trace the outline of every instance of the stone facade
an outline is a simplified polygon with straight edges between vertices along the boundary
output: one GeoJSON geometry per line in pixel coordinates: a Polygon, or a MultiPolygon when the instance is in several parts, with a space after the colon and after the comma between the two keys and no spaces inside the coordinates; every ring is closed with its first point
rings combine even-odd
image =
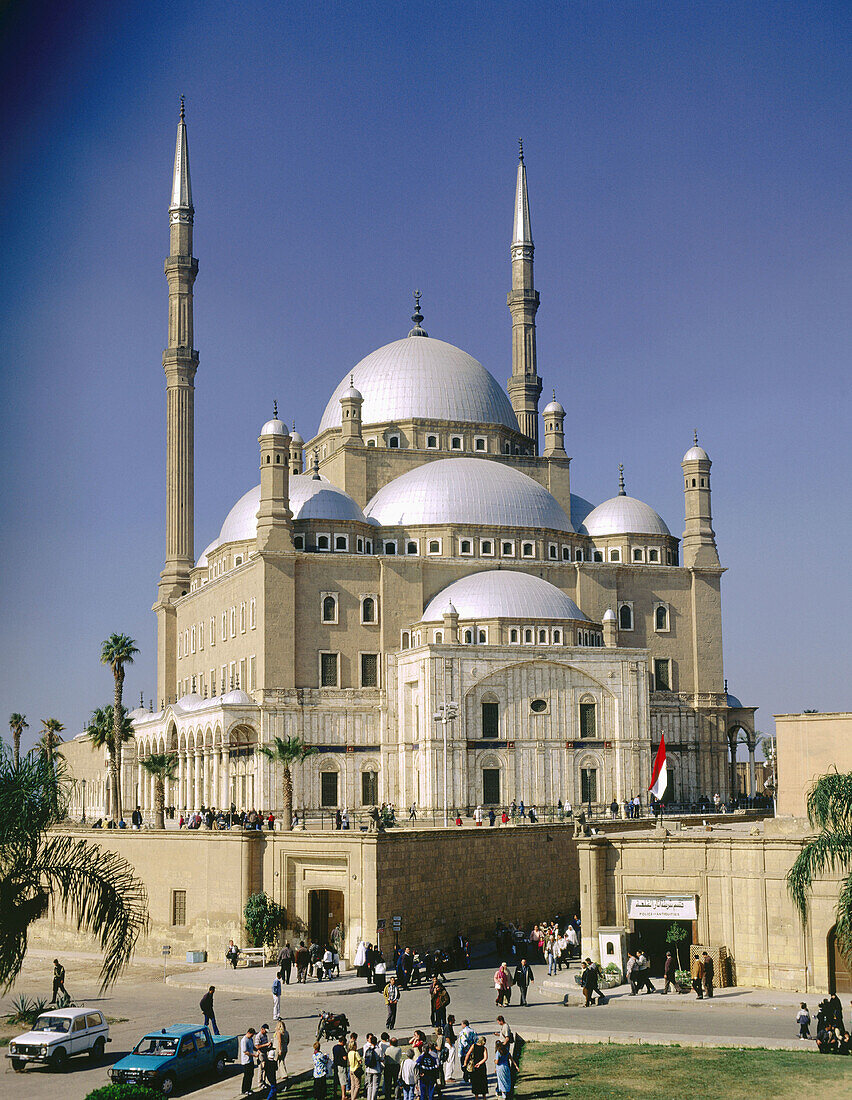
{"type": "Polygon", "coordinates": [[[831,771],[852,772],[852,713],[801,713],[775,716],[778,777],[777,808],[779,815],[788,815],[799,818],[806,818],[806,800],[809,789],[819,777],[831,771]]]}

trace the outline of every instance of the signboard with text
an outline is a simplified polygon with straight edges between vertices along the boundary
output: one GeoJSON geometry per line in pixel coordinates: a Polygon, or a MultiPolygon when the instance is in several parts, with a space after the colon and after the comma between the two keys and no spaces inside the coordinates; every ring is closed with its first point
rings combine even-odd
{"type": "Polygon", "coordinates": [[[697,904],[695,895],[627,895],[627,919],[688,920],[697,920],[697,904]]]}
{"type": "Polygon", "coordinates": [[[384,919],[378,919],[377,922],[377,932],[381,932],[385,930],[386,922],[384,919]]]}

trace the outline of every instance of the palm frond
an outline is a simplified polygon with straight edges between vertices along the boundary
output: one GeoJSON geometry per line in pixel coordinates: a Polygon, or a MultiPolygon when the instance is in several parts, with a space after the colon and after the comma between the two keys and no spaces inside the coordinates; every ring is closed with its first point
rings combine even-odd
{"type": "Polygon", "coordinates": [[[156,778],[173,780],[177,774],[178,766],[177,754],[172,753],[153,753],[139,759],[139,763],[146,772],[156,778]]]}
{"type": "Polygon", "coordinates": [[[847,960],[852,958],[852,874],[849,874],[842,883],[835,910],[835,932],[836,942],[838,947],[847,960]]]}
{"type": "Polygon", "coordinates": [[[840,773],[834,772],[822,776],[817,779],[807,796],[807,812],[810,823],[815,829],[829,829],[837,832],[852,831],[852,773],[840,773]]]}
{"type": "Polygon", "coordinates": [[[808,899],[814,880],[827,871],[848,870],[852,869],[852,834],[846,833],[824,832],[804,846],[787,874],[787,888],[803,922],[807,921],[808,907],[808,899]]]}

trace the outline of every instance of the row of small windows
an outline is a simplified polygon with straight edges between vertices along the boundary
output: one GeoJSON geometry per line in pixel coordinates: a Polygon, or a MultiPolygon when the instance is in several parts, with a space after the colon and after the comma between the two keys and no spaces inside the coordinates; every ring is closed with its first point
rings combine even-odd
{"type": "Polygon", "coordinates": [[[196,676],[188,677],[177,684],[179,694],[199,693],[206,697],[211,697],[241,688],[249,692],[253,691],[257,686],[256,679],[256,655],[222,665],[218,675],[215,668],[209,669],[209,676],[203,672],[196,676]]]}
{"type": "MultiPolygon", "coordinates": [[[[336,652],[319,652],[319,664],[320,686],[329,688],[340,687],[340,654],[336,652]]],[[[375,653],[360,653],[360,688],[379,688],[379,655],[375,653]]]]}
{"type": "MultiPolygon", "coordinates": [[[[659,603],[655,606],[653,616],[654,628],[655,632],[668,632],[670,628],[670,612],[667,605],[659,603]]],[[[634,627],[634,614],[632,602],[620,603],[618,610],[618,626],[621,631],[632,631],[634,627]]]]}
{"type": "MultiPolygon", "coordinates": [[[[685,488],[690,489],[690,480],[691,482],[691,487],[695,488],[698,487],[696,478],[685,478],[685,488]]],[[[702,477],[699,479],[700,483],[700,487],[704,488],[709,486],[709,478],[702,477]]]]}
{"type": "MultiPolygon", "coordinates": [[[[477,453],[489,453],[490,449],[488,437],[474,436],[471,448],[469,439],[462,435],[453,434],[448,437],[447,448],[452,451],[463,452],[469,449],[477,453]]],[[[405,445],[403,438],[399,433],[394,432],[386,435],[384,441],[387,448],[392,449],[402,449],[405,445]]],[[[442,436],[436,433],[429,433],[425,438],[426,449],[437,450],[442,449],[442,436]]],[[[522,449],[518,444],[513,444],[509,441],[505,441],[503,445],[503,453],[507,455],[527,453],[526,449],[522,449]]],[[[367,448],[375,448],[379,446],[379,441],[377,437],[368,437],[365,441],[367,448]]],[[[323,448],[323,458],[325,455],[325,448],[323,448]]]]}
{"type": "MultiPolygon", "coordinates": [[[[339,593],[322,593],[321,598],[321,619],[323,623],[332,624],[338,624],[339,593]]],[[[360,599],[360,620],[362,624],[376,624],[378,620],[378,605],[376,595],[362,595],[360,599]]]]}
{"type": "MultiPolygon", "coordinates": [[[[511,627],[508,633],[508,642],[512,645],[572,645],[572,632],[566,633],[562,628],[530,627],[511,627]]],[[[461,632],[461,644],[489,644],[489,627],[466,627],[461,632]]],[[[576,635],[576,646],[599,647],[603,646],[603,638],[600,632],[592,630],[577,630],[576,635]]],[[[412,647],[419,647],[423,642],[424,631],[403,631],[401,635],[401,649],[406,650],[412,647]]],[[[433,644],[442,644],[444,640],[444,631],[439,629],[433,632],[433,644]]],[[[426,630],[426,644],[430,640],[426,630]]]]}
{"type": "MultiPolygon", "coordinates": [[[[500,734],[500,703],[494,698],[485,697],[481,703],[481,724],[480,731],[482,739],[498,739],[500,734]]],[[[579,702],[577,716],[579,735],[580,739],[593,739],[598,737],[597,704],[592,698],[579,702]]],[[[531,712],[537,714],[545,713],[548,709],[547,701],[543,699],[533,699],[530,704],[531,712]]]]}
{"type": "MultiPolygon", "coordinates": [[[[666,565],[677,565],[677,553],[668,547],[664,552],[657,548],[649,548],[633,547],[631,562],[638,563],[663,564],[663,552],[666,565]]],[[[622,563],[622,552],[620,548],[610,547],[607,559],[603,550],[592,550],[591,562],[602,563],[607,560],[611,563],[622,563]]],[[[581,560],[578,556],[577,560],[581,560]]]]}
{"type": "MultiPolygon", "coordinates": [[[[247,629],[256,629],[257,622],[256,607],[256,599],[252,598],[247,604],[244,600],[237,609],[236,604],[228,610],[222,612],[219,639],[224,642],[228,637],[235,638],[238,631],[244,634],[247,629]]],[[[204,650],[205,642],[205,623],[199,623],[180,632],[177,637],[177,655],[179,659],[204,650]]],[[[215,647],[217,638],[216,617],[212,616],[209,622],[208,644],[215,647]]]]}

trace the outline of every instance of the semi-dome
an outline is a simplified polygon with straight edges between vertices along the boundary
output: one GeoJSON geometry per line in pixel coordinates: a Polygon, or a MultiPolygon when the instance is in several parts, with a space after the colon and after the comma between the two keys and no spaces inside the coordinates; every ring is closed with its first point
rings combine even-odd
{"type": "MultiPolygon", "coordinates": [[[[353,498],[324,478],[299,473],[289,477],[289,506],[295,519],[367,522],[363,513],[353,498]]],[[[257,514],[260,504],[260,486],[257,485],[242,496],[229,512],[223,524],[218,538],[206,548],[197,565],[206,564],[208,556],[219,546],[230,542],[250,540],[256,538],[257,524],[257,514]]]]}
{"type": "Polygon", "coordinates": [[[631,534],[662,536],[670,536],[670,532],[664,521],[650,506],[639,500],[625,494],[620,494],[595,507],[585,518],[582,525],[582,531],[591,536],[601,537],[610,535],[631,534]]]}
{"type": "Polygon", "coordinates": [[[319,433],[341,425],[340,400],[352,385],[363,394],[362,425],[421,419],[499,425],[518,431],[518,423],[508,398],[493,376],[476,360],[466,352],[446,342],[423,336],[419,338],[406,337],[379,348],[360,361],[341,381],[329,400],[319,426],[319,433]]]}
{"type": "Polygon", "coordinates": [[[382,526],[408,526],[448,524],[514,527],[572,532],[573,528],[563,509],[550,493],[530,477],[507,465],[493,460],[472,458],[452,458],[428,462],[409,471],[384,486],[366,506],[365,515],[382,526]]]}
{"type": "Polygon", "coordinates": [[[569,620],[588,621],[586,616],[564,592],[543,579],[524,572],[512,570],[489,570],[476,573],[456,581],[440,592],[429,602],[422,616],[424,622],[441,621],[449,603],[457,607],[460,620],[490,619],[553,620],[569,620]]]}

